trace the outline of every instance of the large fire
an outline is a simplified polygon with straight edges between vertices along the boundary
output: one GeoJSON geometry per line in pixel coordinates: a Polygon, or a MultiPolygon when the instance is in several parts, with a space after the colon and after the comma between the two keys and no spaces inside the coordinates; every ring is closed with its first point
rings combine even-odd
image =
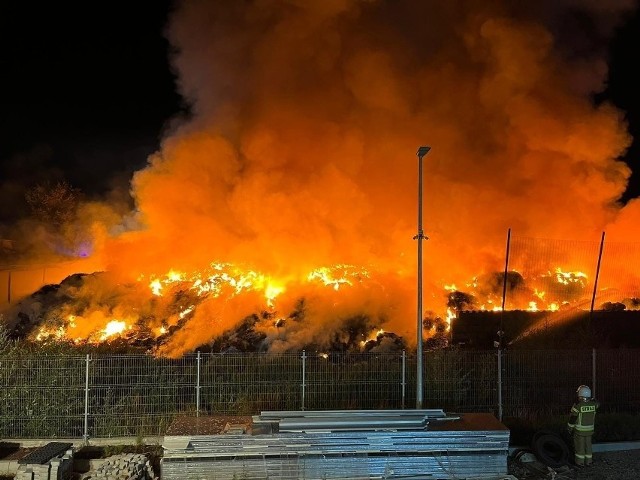
{"type": "MultiPolygon", "coordinates": [[[[161,147],[133,177],[130,187],[136,208],[126,213],[95,202],[81,205],[78,224],[93,238],[93,258],[104,272],[67,280],[47,302],[33,299],[23,305],[21,321],[38,323],[33,337],[96,342],[145,339],[158,354],[179,355],[223,338],[228,345],[278,351],[296,348],[375,348],[415,342],[416,288],[415,220],[418,209],[416,147],[427,144],[433,148],[424,159],[424,228],[429,240],[425,242],[424,275],[425,339],[444,335],[457,314],[464,309],[501,310],[503,301],[504,235],[510,227],[518,236],[586,241],[595,252],[577,243],[565,251],[533,244],[515,251],[508,273],[505,309],[548,311],[587,306],[593,291],[600,233],[606,230],[609,246],[640,237],[640,200],[621,201],[632,171],[621,159],[632,142],[622,112],[609,103],[593,103],[606,81],[606,63],[593,42],[605,38],[630,8],[624,0],[601,8],[593,2],[468,2],[275,0],[262,2],[180,2],[167,27],[179,89],[191,114],[168,125],[161,147]],[[567,27],[568,12],[577,10],[593,23],[593,31],[567,27]]],[[[598,299],[622,302],[639,297],[640,247],[625,250],[605,249],[598,299]]]]}
{"type": "Polygon", "coordinates": [[[135,340],[145,337],[152,340],[150,347],[159,347],[155,353],[177,355],[233,328],[244,317],[255,315],[259,320],[254,328],[268,338],[272,349],[296,348],[314,342],[319,346],[327,347],[327,339],[335,340],[335,332],[324,331],[325,321],[315,326],[307,324],[294,328],[285,325],[298,323],[310,306],[304,302],[320,296],[322,302],[331,302],[326,314],[339,315],[334,322],[346,321],[364,314],[367,318],[350,343],[359,343],[362,349],[368,349],[386,333],[379,326],[387,321],[382,314],[358,303],[363,299],[385,296],[385,286],[365,269],[343,264],[315,269],[297,278],[275,278],[265,274],[226,263],[212,263],[203,271],[183,272],[173,269],[161,276],[141,276],[132,284],[109,287],[119,291],[96,301],[96,286],[103,288],[110,284],[110,279],[94,275],[83,278],[81,287],[72,289],[73,300],[51,309],[57,312],[29,335],[37,341],[60,340],[96,343],[109,342],[119,338],[135,340]],[[194,338],[193,322],[203,322],[202,330],[194,338]],[[129,304],[131,294],[136,296],[134,304],[129,304]],[[298,340],[289,339],[292,330],[298,340]],[[145,304],[141,310],[135,304],[145,304]],[[286,298],[289,291],[293,297],[286,298]],[[185,339],[184,332],[190,332],[185,339]]]}
{"type": "MultiPolygon", "coordinates": [[[[35,341],[68,340],[78,343],[101,343],[120,338],[136,341],[146,337],[152,350],[161,355],[179,355],[235,328],[243,317],[255,317],[252,326],[264,348],[282,350],[315,346],[325,350],[335,339],[339,324],[360,316],[363,322],[355,334],[350,331],[347,344],[362,351],[377,347],[390,335],[397,340],[395,332],[386,330],[394,324],[385,316],[366,305],[385,293],[390,278],[349,265],[317,268],[298,278],[277,278],[230,264],[213,263],[203,271],[183,272],[173,269],[161,276],[139,276],[134,285],[127,286],[147,308],[140,309],[126,303],[129,294],[120,293],[95,307],[87,307],[88,297],[95,295],[95,281],[105,284],[105,279],[91,278],[85,281],[87,287],[74,290],[75,301],[63,304],[54,320],[43,323],[30,334],[35,341]],[[332,331],[325,331],[327,319],[316,325],[300,321],[314,298],[320,297],[327,310],[324,315],[335,315],[332,331]]],[[[558,267],[526,281],[515,271],[509,272],[510,289],[504,291],[507,308],[533,311],[583,308],[586,299],[590,296],[588,275],[580,271],[568,272],[558,267]]],[[[425,318],[423,336],[428,338],[447,333],[461,310],[502,310],[501,285],[489,281],[486,276],[472,278],[464,292],[453,284],[443,285],[440,297],[448,301],[441,312],[428,312],[425,318]]],[[[640,308],[637,303],[628,305],[629,309],[640,308]]],[[[406,346],[405,342],[395,343],[398,348],[406,346]]]]}

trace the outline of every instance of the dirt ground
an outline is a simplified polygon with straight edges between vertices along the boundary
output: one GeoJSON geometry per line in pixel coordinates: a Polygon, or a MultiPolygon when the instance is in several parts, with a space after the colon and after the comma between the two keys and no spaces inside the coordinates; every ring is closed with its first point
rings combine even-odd
{"type": "Polygon", "coordinates": [[[252,421],[252,416],[212,415],[214,416],[205,416],[195,417],[191,416],[177,417],[169,427],[165,435],[211,435],[223,433],[231,428],[243,427],[246,433],[250,433],[252,421]]]}

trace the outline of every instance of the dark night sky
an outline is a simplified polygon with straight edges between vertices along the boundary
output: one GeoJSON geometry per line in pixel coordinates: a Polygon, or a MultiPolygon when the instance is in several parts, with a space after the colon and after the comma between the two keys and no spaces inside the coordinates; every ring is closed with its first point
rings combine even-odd
{"type": "MultiPolygon", "coordinates": [[[[162,33],[172,3],[167,0],[144,2],[85,3],[85,10],[59,2],[3,2],[0,6],[0,34],[2,38],[2,72],[3,82],[0,119],[0,173],[6,181],[15,178],[26,184],[26,179],[65,178],[88,195],[101,195],[111,188],[114,176],[124,180],[145,164],[148,155],[157,150],[164,126],[172,117],[186,110],[175,88],[175,79],[169,65],[169,45],[162,33]]],[[[639,49],[628,46],[638,45],[640,34],[640,15],[636,14],[620,28],[611,46],[609,87],[598,98],[612,101],[626,113],[633,137],[640,137],[640,99],[636,91],[640,82],[637,71],[639,49]]],[[[624,199],[640,196],[640,142],[636,140],[625,158],[635,171],[624,199]]]]}
{"type": "Polygon", "coordinates": [[[175,91],[175,79],[170,69],[168,57],[169,44],[162,34],[171,2],[165,0],[145,2],[122,2],[86,3],[86,10],[78,9],[76,4],[53,2],[3,2],[0,6],[3,82],[0,119],[2,138],[0,145],[0,172],[6,178],[17,177],[23,182],[25,176],[65,178],[88,195],[100,195],[110,188],[111,178],[119,175],[122,179],[145,165],[147,156],[157,150],[164,124],[181,109],[181,99],[175,91]]]}
{"type": "Polygon", "coordinates": [[[640,196],[640,93],[638,89],[640,82],[640,75],[638,68],[640,57],[637,46],[640,42],[640,12],[636,11],[634,15],[619,30],[617,35],[611,43],[609,69],[610,67],[608,86],[601,96],[612,102],[625,112],[630,132],[634,138],[633,143],[626,155],[625,159],[632,169],[633,173],[623,199],[626,200],[640,196]]]}

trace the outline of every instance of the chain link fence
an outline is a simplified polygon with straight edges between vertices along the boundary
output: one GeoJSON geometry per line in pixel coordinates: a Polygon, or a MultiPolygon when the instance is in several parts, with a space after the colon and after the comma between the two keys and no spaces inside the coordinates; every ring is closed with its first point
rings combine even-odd
{"type": "MultiPolygon", "coordinates": [[[[163,435],[176,417],[187,415],[200,416],[218,414],[256,414],[264,410],[380,409],[411,408],[415,406],[416,357],[404,353],[374,354],[313,354],[302,352],[283,354],[192,354],[179,359],[156,358],[142,355],[98,355],[74,356],[26,354],[0,357],[0,438],[65,438],[163,435]]],[[[575,389],[581,384],[591,385],[605,412],[640,413],[640,387],[630,374],[640,368],[640,350],[549,351],[484,351],[440,350],[424,353],[424,408],[442,408],[449,412],[491,412],[500,418],[566,414],[575,397],[575,389]]]]}

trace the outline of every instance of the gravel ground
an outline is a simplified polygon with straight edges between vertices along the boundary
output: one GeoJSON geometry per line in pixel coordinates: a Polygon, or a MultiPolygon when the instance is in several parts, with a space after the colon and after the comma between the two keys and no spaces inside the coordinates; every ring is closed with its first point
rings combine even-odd
{"type": "Polygon", "coordinates": [[[515,461],[510,458],[508,464],[509,469],[508,473],[521,480],[540,480],[544,479],[555,480],[575,479],[580,480],[635,480],[640,479],[640,451],[636,450],[594,453],[594,462],[592,466],[586,467],[577,467],[572,465],[556,469],[550,469],[539,462],[523,463],[515,461]]]}

